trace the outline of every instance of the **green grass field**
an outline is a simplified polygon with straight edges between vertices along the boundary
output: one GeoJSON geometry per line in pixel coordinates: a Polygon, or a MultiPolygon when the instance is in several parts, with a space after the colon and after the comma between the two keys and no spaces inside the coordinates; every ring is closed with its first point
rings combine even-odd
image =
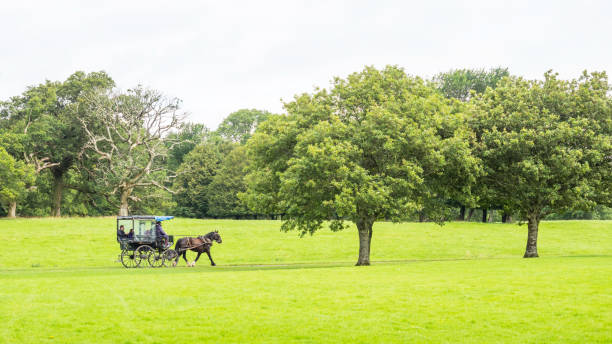
{"type": "Polygon", "coordinates": [[[338,233],[324,231],[300,239],[295,232],[279,233],[280,221],[221,221],[176,219],[164,225],[169,234],[202,234],[218,228],[224,241],[211,249],[218,267],[210,267],[206,255],[202,256],[197,267],[188,269],[183,261],[178,268],[152,269],[125,269],[117,261],[119,249],[115,239],[115,218],[34,219],[0,220],[3,243],[0,254],[0,343],[183,343],[200,342],[233,343],[557,343],[612,343],[612,221],[571,221],[545,222],[541,224],[538,259],[522,259],[526,237],[526,227],[513,224],[450,223],[442,227],[432,224],[375,223],[370,267],[355,267],[358,242],[355,228],[338,233]]]}

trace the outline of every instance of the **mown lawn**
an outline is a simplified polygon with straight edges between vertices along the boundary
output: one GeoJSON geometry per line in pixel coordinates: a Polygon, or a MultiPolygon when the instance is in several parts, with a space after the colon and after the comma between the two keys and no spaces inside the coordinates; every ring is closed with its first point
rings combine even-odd
{"type": "Polygon", "coordinates": [[[166,231],[172,234],[202,234],[218,228],[225,242],[211,249],[218,267],[210,267],[206,256],[202,256],[197,268],[180,267],[172,269],[124,269],[116,261],[118,252],[113,218],[73,218],[69,219],[24,219],[0,221],[0,231],[5,243],[0,254],[0,342],[13,343],[164,343],[168,342],[267,343],[392,343],[610,343],[612,337],[612,221],[574,221],[544,222],[541,227],[538,259],[522,259],[526,236],[525,226],[499,224],[451,223],[441,227],[430,224],[375,223],[371,267],[354,267],[358,243],[355,229],[337,233],[326,231],[299,239],[296,233],[281,233],[277,221],[221,221],[177,219],[165,224],[166,231]]]}

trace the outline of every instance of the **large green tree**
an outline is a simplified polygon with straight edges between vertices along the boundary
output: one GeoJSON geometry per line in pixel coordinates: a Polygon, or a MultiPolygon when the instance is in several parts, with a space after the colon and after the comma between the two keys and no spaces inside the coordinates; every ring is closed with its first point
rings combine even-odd
{"type": "Polygon", "coordinates": [[[503,200],[506,209],[517,212],[528,222],[528,237],[524,258],[538,257],[537,246],[539,223],[544,216],[552,212],[573,209],[589,209],[595,205],[609,187],[609,181],[612,153],[611,120],[612,113],[607,76],[602,73],[585,74],[578,80],[566,81],[558,79],[556,74],[548,72],[543,81],[506,78],[494,89],[489,89],[474,101],[478,111],[471,124],[479,138],[479,154],[486,169],[485,183],[496,200],[503,200]]]}
{"type": "Polygon", "coordinates": [[[66,187],[83,189],[79,182],[75,184],[66,182],[67,173],[78,163],[78,157],[87,141],[87,137],[81,125],[79,120],[86,115],[83,111],[87,108],[80,105],[85,94],[101,90],[108,90],[114,86],[114,82],[105,72],[93,72],[87,74],[79,71],[71,75],[63,82],[55,82],[47,81],[42,84],[28,88],[25,92],[4,103],[1,110],[6,120],[6,129],[19,137],[21,152],[19,153],[25,161],[35,167],[35,172],[40,173],[50,171],[53,177],[53,206],[52,215],[60,217],[63,194],[66,187]]]}
{"type": "Polygon", "coordinates": [[[313,94],[303,94],[295,97],[294,101],[285,104],[288,116],[272,116],[260,126],[248,144],[250,155],[253,159],[247,179],[248,189],[242,196],[256,212],[271,214],[284,214],[283,230],[298,229],[303,234],[318,231],[328,219],[331,230],[337,231],[346,227],[345,221],[351,221],[357,226],[359,237],[359,257],[356,265],[369,265],[373,222],[380,220],[402,221],[422,209],[426,200],[434,198],[443,199],[469,195],[474,176],[479,170],[478,160],[471,154],[469,143],[471,136],[465,125],[464,103],[446,99],[420,79],[407,76],[402,69],[389,66],[382,70],[369,67],[344,79],[336,78],[330,91],[318,90],[313,94]]]}

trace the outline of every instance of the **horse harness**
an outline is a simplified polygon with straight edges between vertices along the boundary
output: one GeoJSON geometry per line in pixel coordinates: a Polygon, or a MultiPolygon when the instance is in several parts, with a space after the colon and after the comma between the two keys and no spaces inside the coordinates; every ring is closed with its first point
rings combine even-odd
{"type": "Polygon", "coordinates": [[[187,239],[187,243],[189,247],[184,248],[184,250],[190,250],[201,246],[208,245],[212,246],[212,240],[203,236],[200,236],[196,238],[202,241],[202,244],[196,245],[193,244],[192,239],[195,239],[191,237],[188,237],[187,239]]]}

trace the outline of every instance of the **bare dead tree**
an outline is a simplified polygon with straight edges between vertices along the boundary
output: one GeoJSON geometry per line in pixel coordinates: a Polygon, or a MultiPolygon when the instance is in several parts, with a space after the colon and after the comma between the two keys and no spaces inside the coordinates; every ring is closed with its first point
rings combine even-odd
{"type": "Polygon", "coordinates": [[[168,149],[180,142],[173,142],[167,135],[179,127],[185,117],[185,113],[179,112],[180,101],[175,98],[167,98],[157,91],[138,87],[123,93],[103,93],[91,94],[85,103],[89,108],[87,112],[91,114],[91,118],[80,118],[82,125],[87,134],[88,141],[81,154],[81,159],[92,159],[95,163],[87,170],[94,178],[97,184],[106,187],[110,192],[107,199],[116,201],[118,195],[119,216],[128,216],[130,202],[137,202],[141,200],[133,195],[134,189],[156,187],[174,193],[168,186],[175,175],[164,166],[168,149]]]}

